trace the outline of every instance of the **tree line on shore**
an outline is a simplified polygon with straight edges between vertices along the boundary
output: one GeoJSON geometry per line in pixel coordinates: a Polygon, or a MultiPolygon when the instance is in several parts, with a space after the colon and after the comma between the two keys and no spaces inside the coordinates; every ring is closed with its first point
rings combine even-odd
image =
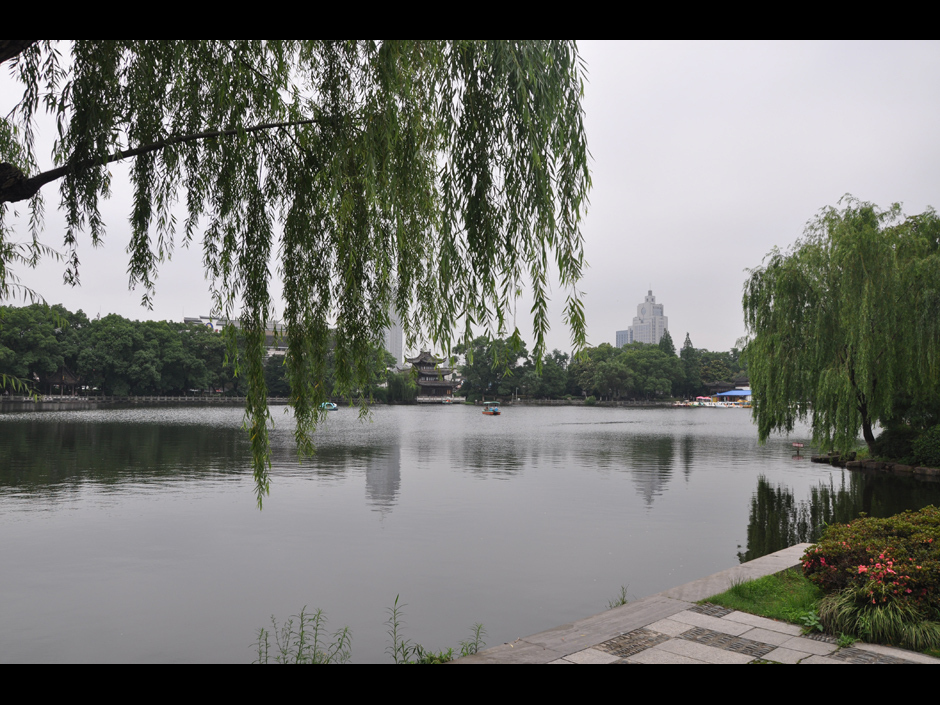
{"type": "Polygon", "coordinates": [[[479,337],[470,344],[455,346],[455,353],[464,357],[466,363],[459,368],[464,380],[461,392],[471,399],[514,395],[538,399],[556,399],[568,397],[593,397],[600,400],[686,398],[708,393],[712,385],[733,383],[746,379],[746,364],[738,347],[723,353],[694,348],[688,334],[678,355],[668,330],[658,345],[635,343],[619,348],[606,343],[584,349],[581,354],[573,357],[556,349],[542,358],[540,372],[533,356],[528,353],[524,342],[517,340],[479,337]]]}
{"type": "MultiPolygon", "coordinates": [[[[71,312],[61,305],[0,306],[0,374],[22,381],[30,391],[43,394],[57,393],[178,396],[209,392],[244,396],[245,376],[238,375],[224,335],[197,324],[162,321],[133,321],[116,314],[90,319],[83,311],[71,312]]],[[[459,393],[470,398],[520,396],[537,399],[593,396],[601,400],[682,398],[708,392],[709,385],[732,382],[747,372],[739,349],[717,353],[693,347],[688,336],[678,355],[668,331],[658,346],[635,343],[619,349],[607,344],[586,348],[577,358],[556,349],[542,359],[540,371],[523,341],[480,337],[453,350],[464,363],[457,367],[464,381],[459,393]]],[[[418,391],[412,373],[394,370],[395,359],[377,344],[369,357],[367,386],[361,392],[377,401],[405,403],[414,401],[418,391]]],[[[283,355],[270,354],[263,369],[270,397],[291,397],[283,355]]],[[[335,384],[333,355],[327,357],[325,387],[332,396],[335,384]]]]}
{"type": "MultiPolygon", "coordinates": [[[[0,306],[0,373],[6,379],[17,380],[21,389],[39,394],[72,393],[76,394],[181,396],[205,393],[220,393],[243,397],[247,390],[246,375],[237,373],[236,357],[226,336],[202,325],[167,321],[133,321],[116,314],[90,319],[83,311],[71,312],[61,305],[34,304],[22,307],[0,306]]],[[[264,373],[270,396],[289,396],[291,389],[286,380],[283,354],[270,354],[265,364],[264,373]]],[[[369,388],[376,388],[386,381],[386,369],[394,359],[380,347],[374,346],[367,362],[369,388]]],[[[330,391],[334,386],[333,351],[327,357],[325,385],[330,391]]],[[[236,333],[236,350],[244,349],[241,336],[236,333]]]]}

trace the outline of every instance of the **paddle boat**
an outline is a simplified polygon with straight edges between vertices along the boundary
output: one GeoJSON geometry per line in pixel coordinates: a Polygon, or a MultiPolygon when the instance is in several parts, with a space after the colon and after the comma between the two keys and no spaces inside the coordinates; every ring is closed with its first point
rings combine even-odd
{"type": "Polygon", "coordinates": [[[325,402],[320,405],[320,409],[326,411],[335,411],[339,408],[335,403],[331,402],[325,402]]]}
{"type": "Polygon", "coordinates": [[[485,415],[494,415],[492,416],[500,415],[500,411],[498,403],[493,402],[491,403],[484,403],[484,407],[482,413],[485,415]]]}

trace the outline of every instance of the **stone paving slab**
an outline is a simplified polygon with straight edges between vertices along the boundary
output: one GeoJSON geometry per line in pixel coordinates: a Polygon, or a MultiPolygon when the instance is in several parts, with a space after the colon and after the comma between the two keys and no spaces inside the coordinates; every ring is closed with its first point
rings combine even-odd
{"type": "Polygon", "coordinates": [[[779,646],[815,655],[829,655],[833,653],[838,649],[838,645],[819,641],[800,636],[801,637],[792,637],[779,646]]]}
{"type": "Polygon", "coordinates": [[[921,653],[908,651],[886,646],[861,642],[856,642],[852,648],[873,653],[900,658],[916,663],[923,664],[938,664],[938,659],[932,657],[921,653]]]}
{"type": "Polygon", "coordinates": [[[539,646],[562,656],[593,646],[687,609],[692,604],[655,595],[585,619],[534,635],[526,637],[522,640],[530,644],[539,646]]]}
{"type": "Polygon", "coordinates": [[[816,655],[812,655],[807,658],[799,662],[802,665],[846,665],[847,662],[838,660],[828,657],[816,655]]]}
{"type": "Polygon", "coordinates": [[[670,618],[651,623],[647,628],[653,631],[667,635],[671,637],[675,637],[689,630],[690,626],[688,623],[676,621],[670,618]]]}
{"type": "Polygon", "coordinates": [[[799,636],[801,633],[801,628],[795,625],[743,612],[735,611],[723,618],[723,619],[749,625],[752,627],[794,636],[799,636]]]}
{"type": "Polygon", "coordinates": [[[594,648],[589,648],[566,656],[563,660],[577,664],[607,664],[614,663],[620,660],[620,657],[594,648]]]}
{"type": "Polygon", "coordinates": [[[748,625],[723,619],[700,614],[690,611],[683,611],[671,617],[672,620],[693,626],[705,628],[732,635],[740,635],[753,628],[748,625]]]}
{"type": "Polygon", "coordinates": [[[740,635],[744,638],[755,641],[770,644],[775,646],[779,646],[789,640],[793,635],[774,630],[770,630],[761,628],[754,628],[740,635]]]}
{"type": "Polygon", "coordinates": [[[628,663],[635,664],[693,664],[702,665],[704,661],[690,657],[659,650],[650,649],[639,653],[626,659],[628,663]]]}
{"type": "Polygon", "coordinates": [[[705,644],[701,644],[681,639],[672,639],[648,650],[650,652],[664,652],[694,659],[702,663],[719,664],[744,664],[750,662],[755,657],[726,650],[705,644]]]}
{"type": "Polygon", "coordinates": [[[533,644],[521,639],[508,643],[483,650],[472,656],[455,660],[453,663],[506,663],[523,664],[527,663],[536,664],[548,663],[561,658],[567,654],[547,649],[543,646],[533,644]]]}
{"type": "Polygon", "coordinates": [[[624,658],[635,654],[653,647],[670,639],[669,635],[647,628],[640,628],[600,644],[596,647],[618,658],[624,658]]]}
{"type": "Polygon", "coordinates": [[[815,654],[783,647],[779,647],[766,654],[763,658],[769,661],[786,664],[795,664],[804,662],[815,654]]]}
{"type": "Polygon", "coordinates": [[[775,645],[746,638],[696,627],[679,636],[682,639],[715,647],[725,650],[749,656],[753,658],[760,658],[774,649],[775,645]]]}
{"type": "Polygon", "coordinates": [[[914,662],[904,657],[907,655],[876,653],[878,652],[867,651],[854,646],[843,649],[841,649],[831,654],[830,658],[848,663],[859,664],[913,664],[914,662]]]}

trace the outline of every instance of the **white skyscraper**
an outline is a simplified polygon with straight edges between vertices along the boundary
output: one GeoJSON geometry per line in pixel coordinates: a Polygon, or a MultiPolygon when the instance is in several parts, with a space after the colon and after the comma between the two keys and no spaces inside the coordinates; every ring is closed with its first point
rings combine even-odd
{"type": "Polygon", "coordinates": [[[643,302],[637,305],[637,315],[633,320],[633,325],[625,331],[616,331],[616,344],[618,348],[633,342],[639,342],[651,344],[658,344],[664,333],[668,328],[668,317],[663,316],[663,304],[657,304],[656,299],[650,289],[643,302]]]}
{"type": "Polygon", "coordinates": [[[393,306],[390,310],[391,327],[384,329],[384,348],[396,358],[396,365],[402,364],[404,352],[403,343],[403,327],[400,319],[393,306]]]}

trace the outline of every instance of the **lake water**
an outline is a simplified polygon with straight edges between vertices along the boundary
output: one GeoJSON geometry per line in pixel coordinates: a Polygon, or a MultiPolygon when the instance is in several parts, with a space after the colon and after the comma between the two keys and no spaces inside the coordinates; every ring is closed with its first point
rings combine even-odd
{"type": "Polygon", "coordinates": [[[241,409],[167,408],[0,414],[0,662],[250,662],[258,630],[308,607],[324,609],[331,628],[351,627],[353,662],[388,662],[387,611],[400,594],[404,637],[435,650],[455,646],[480,621],[492,646],[597,613],[625,587],[633,599],[702,577],[805,537],[816,523],[862,510],[883,515],[940,501],[940,485],[855,474],[793,458],[793,441],[808,443],[806,428],[759,446],[748,412],[742,410],[507,407],[501,417],[485,417],[474,406],[375,407],[370,421],[360,422],[355,409],[341,408],[316,432],[317,457],[298,463],[292,440],[292,419],[275,406],[271,493],[260,512],[256,507],[241,409]]]}

